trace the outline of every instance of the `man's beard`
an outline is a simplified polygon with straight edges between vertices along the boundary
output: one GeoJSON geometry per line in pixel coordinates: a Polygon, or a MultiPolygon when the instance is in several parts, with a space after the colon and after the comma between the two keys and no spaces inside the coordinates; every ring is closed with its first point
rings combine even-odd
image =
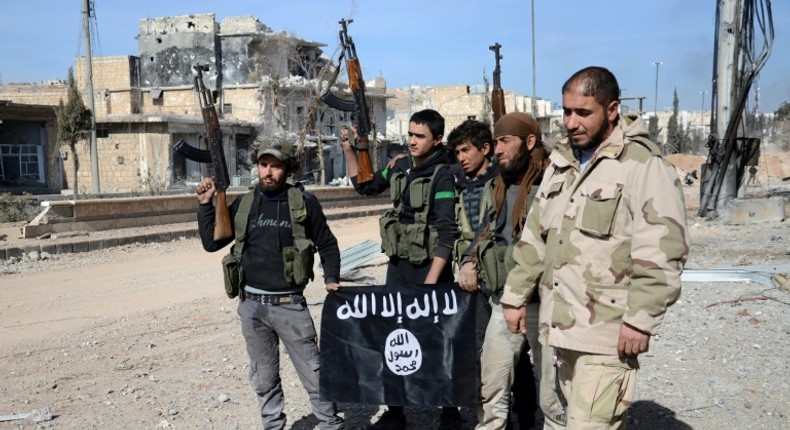
{"type": "Polygon", "coordinates": [[[263,178],[260,178],[259,181],[260,186],[263,192],[267,193],[271,193],[279,190],[284,186],[285,180],[278,181],[274,180],[273,184],[266,184],[263,180],[263,178]]]}
{"type": "Polygon", "coordinates": [[[529,163],[531,150],[528,149],[525,141],[520,147],[516,155],[510,164],[505,167],[500,166],[500,174],[507,184],[512,184],[518,181],[526,173],[529,163]]]}
{"type": "Polygon", "coordinates": [[[608,120],[605,116],[602,121],[599,125],[599,129],[590,139],[587,143],[581,144],[575,143],[570,136],[569,140],[571,147],[577,150],[590,150],[598,147],[608,136],[609,131],[608,128],[608,120]]]}

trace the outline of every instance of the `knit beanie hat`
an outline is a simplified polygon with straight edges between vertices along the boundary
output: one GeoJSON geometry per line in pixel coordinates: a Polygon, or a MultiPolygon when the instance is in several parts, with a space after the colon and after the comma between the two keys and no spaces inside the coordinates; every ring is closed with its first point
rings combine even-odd
{"type": "Polygon", "coordinates": [[[533,117],[523,112],[513,112],[502,116],[495,124],[493,136],[495,139],[501,136],[506,135],[522,136],[525,137],[531,134],[536,135],[537,141],[541,142],[541,131],[539,125],[533,117]]]}

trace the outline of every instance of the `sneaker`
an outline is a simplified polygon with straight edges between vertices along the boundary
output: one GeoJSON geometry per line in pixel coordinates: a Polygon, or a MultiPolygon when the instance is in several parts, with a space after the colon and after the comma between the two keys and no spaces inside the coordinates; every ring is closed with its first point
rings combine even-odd
{"type": "Polygon", "coordinates": [[[377,421],[367,428],[374,430],[401,430],[405,429],[407,424],[405,416],[402,410],[398,411],[386,410],[377,421]]]}
{"type": "Polygon", "coordinates": [[[461,428],[463,420],[457,408],[442,408],[440,419],[440,430],[456,430],[461,428]]]}

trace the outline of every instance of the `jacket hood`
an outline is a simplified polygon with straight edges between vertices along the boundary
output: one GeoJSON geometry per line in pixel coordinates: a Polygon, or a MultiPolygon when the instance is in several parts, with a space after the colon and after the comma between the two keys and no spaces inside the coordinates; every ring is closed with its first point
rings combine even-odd
{"type": "MultiPolygon", "coordinates": [[[[632,114],[622,115],[618,115],[618,121],[609,136],[596,150],[593,159],[604,157],[611,158],[617,158],[623,152],[623,148],[627,142],[635,140],[638,137],[649,139],[649,135],[647,125],[643,119],[638,114],[632,114]]],[[[566,166],[572,164],[577,163],[574,152],[569,143],[569,139],[565,138],[562,142],[558,143],[556,149],[550,157],[554,163],[559,166],[566,166]]]]}
{"type": "Polygon", "coordinates": [[[620,115],[620,119],[619,124],[622,128],[623,136],[629,140],[634,137],[638,136],[649,137],[648,127],[645,121],[637,114],[628,114],[626,115],[620,115]]]}
{"type": "Polygon", "coordinates": [[[440,144],[434,151],[430,157],[424,162],[418,166],[412,166],[412,158],[408,157],[398,161],[402,162],[406,162],[411,176],[419,176],[432,175],[437,165],[442,164],[449,164],[450,161],[448,153],[444,145],[440,144]]]}

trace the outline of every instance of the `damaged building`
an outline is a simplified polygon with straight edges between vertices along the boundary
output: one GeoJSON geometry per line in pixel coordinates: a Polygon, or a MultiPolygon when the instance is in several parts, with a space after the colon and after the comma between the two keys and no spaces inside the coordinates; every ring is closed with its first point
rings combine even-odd
{"type": "MultiPolygon", "coordinates": [[[[203,123],[195,87],[193,66],[198,63],[209,65],[203,81],[214,96],[232,185],[244,186],[249,182],[253,165],[250,155],[259,141],[275,136],[304,144],[302,179],[312,182],[328,181],[345,175],[343,156],[337,143],[338,127],[350,121],[349,115],[322,104],[318,99],[334,66],[321,49],[326,45],[274,31],[252,16],[228,17],[218,24],[213,13],[140,20],[137,55],[91,58],[101,192],[152,192],[183,187],[210,174],[209,166],[189,160],[172,150],[172,145],[182,139],[194,147],[205,149],[203,123]]],[[[62,151],[50,124],[43,120],[38,122],[45,130],[33,144],[38,155],[36,172],[28,174],[36,184],[51,191],[72,188],[73,167],[62,159],[69,153],[62,151]]],[[[0,85],[0,101],[6,104],[56,106],[60,100],[66,101],[67,88],[64,82],[46,87],[47,97],[32,99],[30,94],[44,91],[41,85],[0,85]]],[[[379,78],[368,85],[368,98],[372,122],[378,126],[377,135],[386,135],[386,83],[379,78]]],[[[89,144],[77,144],[81,165],[77,174],[80,194],[89,190],[91,179],[89,144]]],[[[83,98],[86,86],[85,57],[75,60],[74,74],[83,98]]],[[[0,148],[12,147],[21,143],[4,138],[11,132],[4,126],[0,148]]],[[[338,83],[332,91],[341,96],[351,97],[344,83],[338,83]]],[[[387,159],[386,142],[374,160],[377,164],[387,159]]],[[[0,103],[0,120],[5,111],[0,103]]]]}

